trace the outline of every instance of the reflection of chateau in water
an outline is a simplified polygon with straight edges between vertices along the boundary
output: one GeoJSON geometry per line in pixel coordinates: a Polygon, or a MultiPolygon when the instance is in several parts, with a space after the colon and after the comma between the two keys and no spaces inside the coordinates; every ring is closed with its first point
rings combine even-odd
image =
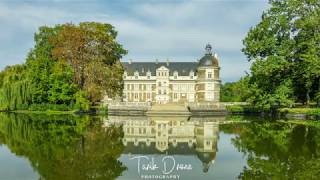
{"type": "Polygon", "coordinates": [[[172,154],[195,155],[203,162],[203,170],[204,172],[208,171],[210,164],[213,163],[216,156],[217,148],[217,143],[219,136],[219,120],[223,120],[223,117],[214,119],[201,117],[197,118],[193,117],[150,117],[144,116],[140,117],[118,116],[109,116],[109,119],[106,125],[114,124],[123,125],[124,136],[123,139],[123,143],[126,147],[124,153],[133,154],[172,154]]]}

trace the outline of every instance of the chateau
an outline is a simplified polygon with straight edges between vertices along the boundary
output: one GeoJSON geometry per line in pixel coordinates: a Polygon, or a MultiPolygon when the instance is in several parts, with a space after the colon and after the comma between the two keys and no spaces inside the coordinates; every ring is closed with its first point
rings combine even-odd
{"type": "Polygon", "coordinates": [[[123,79],[124,77],[123,101],[128,102],[155,102],[160,104],[164,104],[170,102],[178,102],[182,103],[187,102],[219,102],[220,90],[220,80],[219,73],[220,69],[217,54],[212,52],[212,48],[210,44],[207,44],[205,48],[206,51],[204,56],[197,62],[168,62],[170,61],[162,62],[132,62],[131,60],[128,62],[122,62],[125,69],[123,79]]]}

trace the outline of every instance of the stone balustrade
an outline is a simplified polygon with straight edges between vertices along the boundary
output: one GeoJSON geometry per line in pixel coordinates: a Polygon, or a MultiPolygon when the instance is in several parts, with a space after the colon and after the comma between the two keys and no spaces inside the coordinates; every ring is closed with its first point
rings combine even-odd
{"type": "Polygon", "coordinates": [[[185,104],[191,112],[196,111],[225,111],[226,107],[226,106],[237,105],[243,105],[248,104],[245,102],[195,102],[191,103],[187,103],[185,104]]]}
{"type": "Polygon", "coordinates": [[[111,114],[124,114],[128,115],[133,114],[144,114],[148,111],[151,110],[151,103],[149,102],[109,102],[108,105],[108,113],[111,114]]]}

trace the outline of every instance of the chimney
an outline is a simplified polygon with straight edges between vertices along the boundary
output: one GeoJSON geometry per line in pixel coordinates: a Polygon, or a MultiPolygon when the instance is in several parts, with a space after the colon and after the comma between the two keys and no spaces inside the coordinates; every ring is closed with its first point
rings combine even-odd
{"type": "Polygon", "coordinates": [[[158,64],[158,59],[156,59],[156,64],[158,64]]]}
{"type": "Polygon", "coordinates": [[[132,63],[132,59],[129,59],[128,63],[131,64],[132,63]]]}
{"type": "Polygon", "coordinates": [[[167,57],[166,63],[168,67],[169,65],[169,59],[167,57]]]}

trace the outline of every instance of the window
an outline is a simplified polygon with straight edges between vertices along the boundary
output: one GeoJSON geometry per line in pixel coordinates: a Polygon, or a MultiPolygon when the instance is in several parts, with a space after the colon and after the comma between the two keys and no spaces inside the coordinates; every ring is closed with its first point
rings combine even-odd
{"type": "Polygon", "coordinates": [[[189,75],[191,80],[192,78],[193,80],[194,72],[193,71],[190,71],[189,75]]]}
{"type": "Polygon", "coordinates": [[[208,78],[212,78],[212,73],[210,72],[208,72],[208,78]]]}
{"type": "Polygon", "coordinates": [[[164,90],[164,94],[166,94],[166,90],[164,90]]]}
{"type": "Polygon", "coordinates": [[[161,94],[161,90],[158,90],[158,94],[161,94]]]}
{"type": "Polygon", "coordinates": [[[176,70],[173,75],[174,75],[174,79],[177,79],[178,75],[178,72],[176,70]]]}
{"type": "Polygon", "coordinates": [[[158,86],[161,86],[161,82],[158,82],[158,86]]]}
{"type": "Polygon", "coordinates": [[[139,73],[137,70],[134,74],[136,80],[137,78],[138,80],[139,73]]]}

